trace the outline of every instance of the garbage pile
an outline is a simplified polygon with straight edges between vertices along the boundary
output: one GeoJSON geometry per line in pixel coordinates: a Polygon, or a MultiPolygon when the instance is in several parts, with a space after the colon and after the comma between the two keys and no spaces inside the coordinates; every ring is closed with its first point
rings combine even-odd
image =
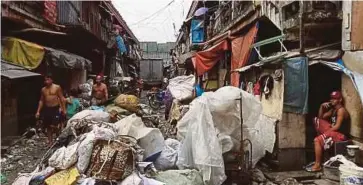
{"type": "Polygon", "coordinates": [[[243,134],[243,139],[249,139],[253,146],[252,150],[244,146],[246,151],[250,152],[253,165],[268,151],[272,151],[275,140],[275,122],[261,114],[261,103],[251,95],[235,87],[224,87],[215,92],[208,92],[197,98],[188,106],[178,105],[180,95],[187,98],[193,90],[192,77],[183,77],[180,81],[188,80],[188,83],[181,83],[168,87],[175,101],[172,119],[175,123],[168,122],[161,124],[159,120],[148,114],[147,107],[139,105],[139,99],[131,95],[119,95],[112,104],[105,108],[81,111],[68,120],[67,125],[51,148],[46,153],[34,171],[30,173],[20,174],[13,184],[17,185],[24,184],[68,185],[75,184],[85,185],[100,184],[135,185],[201,185],[205,184],[216,185],[222,184],[225,180],[224,156],[230,152],[239,151],[241,137],[240,102],[235,100],[242,98],[243,134]],[[180,84],[190,84],[183,88],[180,84]],[[187,91],[187,95],[181,93],[187,91]]]}
{"type": "Polygon", "coordinates": [[[93,80],[91,79],[86,82],[86,83],[79,85],[80,95],[79,94],[79,99],[80,103],[83,108],[88,107],[91,105],[91,96],[93,84],[93,80]]]}

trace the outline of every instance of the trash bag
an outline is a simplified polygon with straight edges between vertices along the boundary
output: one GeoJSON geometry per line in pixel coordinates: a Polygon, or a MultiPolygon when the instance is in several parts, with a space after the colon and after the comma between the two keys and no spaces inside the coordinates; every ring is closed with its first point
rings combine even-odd
{"type": "Polygon", "coordinates": [[[195,83],[195,79],[194,75],[190,75],[188,76],[179,76],[169,80],[169,84],[167,87],[167,88],[171,93],[173,97],[179,101],[181,101],[185,99],[190,98],[193,96],[193,91],[194,87],[193,87],[195,83]]]}
{"type": "Polygon", "coordinates": [[[156,169],[161,170],[163,170],[172,169],[176,167],[176,163],[178,155],[178,151],[180,146],[180,142],[174,139],[168,139],[166,140],[165,141],[165,145],[164,149],[161,153],[157,160],[155,161],[155,165],[156,169]]]}
{"type": "Polygon", "coordinates": [[[48,166],[47,168],[40,172],[34,174],[29,184],[30,185],[35,185],[44,184],[45,179],[52,175],[55,171],[55,168],[48,166]]]}
{"type": "Polygon", "coordinates": [[[164,148],[164,138],[162,134],[159,129],[155,128],[150,128],[146,127],[142,121],[142,119],[134,114],[133,114],[115,123],[114,125],[119,135],[126,135],[131,136],[137,139],[140,146],[140,147],[144,149],[144,160],[146,160],[152,156],[159,154],[164,148]]]}
{"type": "Polygon", "coordinates": [[[105,108],[106,112],[111,113],[112,111],[116,111],[119,115],[131,115],[132,113],[127,110],[113,104],[109,105],[105,108]]]}
{"type": "Polygon", "coordinates": [[[116,105],[129,111],[134,112],[138,112],[139,108],[138,103],[139,105],[139,98],[133,95],[129,95],[121,94],[114,100],[115,105],[116,105]]]}
{"type": "Polygon", "coordinates": [[[141,178],[137,172],[133,172],[132,174],[125,178],[122,182],[118,183],[118,185],[144,185],[144,184],[141,178]]]}
{"type": "Polygon", "coordinates": [[[67,127],[71,126],[75,126],[71,123],[75,120],[79,120],[84,119],[95,121],[104,122],[109,122],[110,117],[108,113],[106,112],[95,110],[84,110],[80,112],[79,112],[72,117],[72,118],[68,120],[67,125],[67,127]]]}
{"type": "Polygon", "coordinates": [[[204,184],[201,173],[196,170],[192,169],[194,170],[186,169],[188,170],[175,170],[161,171],[156,174],[153,178],[158,181],[165,183],[167,185],[204,185],[204,184]]]}
{"type": "Polygon", "coordinates": [[[80,175],[77,169],[77,168],[73,168],[75,167],[69,169],[61,171],[51,176],[45,180],[45,183],[48,185],[73,185],[77,180],[77,179],[80,175]]]}
{"type": "Polygon", "coordinates": [[[79,145],[79,142],[78,142],[66,147],[64,147],[64,146],[60,148],[50,157],[49,162],[49,166],[53,167],[60,170],[67,169],[77,162],[77,157],[78,159],[77,153],[77,149],[79,145]]]}
{"type": "Polygon", "coordinates": [[[12,184],[13,185],[28,185],[30,182],[33,176],[32,174],[28,173],[24,174],[20,174],[15,180],[12,184]]]}
{"type": "Polygon", "coordinates": [[[134,147],[129,143],[136,143],[136,141],[132,142],[123,142],[129,140],[125,136],[124,140],[113,141],[109,140],[97,140],[95,144],[92,152],[91,161],[90,165],[87,171],[87,176],[92,176],[98,179],[107,180],[124,180],[127,176],[131,175],[135,167],[135,150],[131,147],[134,147]]]}

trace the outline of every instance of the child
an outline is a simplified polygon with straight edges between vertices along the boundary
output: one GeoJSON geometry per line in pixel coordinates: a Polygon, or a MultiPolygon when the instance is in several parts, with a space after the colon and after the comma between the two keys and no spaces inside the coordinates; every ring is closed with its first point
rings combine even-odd
{"type": "Polygon", "coordinates": [[[74,116],[79,110],[81,106],[80,107],[80,102],[78,98],[77,99],[78,91],[75,89],[71,89],[70,94],[70,95],[66,100],[66,107],[67,113],[66,111],[67,120],[68,120],[74,116]]]}

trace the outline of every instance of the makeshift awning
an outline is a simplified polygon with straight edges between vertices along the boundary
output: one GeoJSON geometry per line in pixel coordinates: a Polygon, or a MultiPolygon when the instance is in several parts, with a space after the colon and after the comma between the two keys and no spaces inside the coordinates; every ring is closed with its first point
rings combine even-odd
{"type": "Polygon", "coordinates": [[[2,61],[1,64],[1,76],[5,77],[9,79],[16,79],[29,77],[40,76],[40,74],[29,71],[25,68],[14,65],[7,63],[6,63],[2,61]]]}
{"type": "Polygon", "coordinates": [[[92,69],[92,62],[89,60],[77,55],[62,51],[51,48],[46,47],[45,61],[49,63],[48,64],[61,68],[74,69],[78,69],[91,71],[92,69]]]}
{"type": "Polygon", "coordinates": [[[1,56],[4,60],[17,65],[22,66],[27,69],[34,69],[38,67],[41,63],[45,53],[45,48],[39,45],[19,39],[11,37],[5,37],[2,41],[2,56],[1,56]]]}
{"type": "Polygon", "coordinates": [[[178,59],[178,64],[183,64],[185,63],[187,59],[194,57],[196,53],[195,51],[191,51],[189,52],[188,52],[179,56],[178,59]]]}
{"type": "Polygon", "coordinates": [[[195,62],[195,66],[197,73],[198,76],[200,76],[211,69],[217,62],[223,59],[224,55],[226,50],[228,50],[228,42],[229,41],[225,40],[208,49],[204,51],[198,52],[196,53],[195,62]]]}
{"type": "MultiPolygon", "coordinates": [[[[231,45],[232,49],[231,62],[231,70],[234,70],[242,67],[246,65],[250,55],[251,51],[251,45],[254,43],[255,39],[258,29],[258,23],[257,23],[249,29],[247,33],[242,36],[236,38],[232,40],[231,45]]],[[[231,73],[231,85],[237,87],[239,87],[239,80],[240,74],[238,73],[231,73]]]]}

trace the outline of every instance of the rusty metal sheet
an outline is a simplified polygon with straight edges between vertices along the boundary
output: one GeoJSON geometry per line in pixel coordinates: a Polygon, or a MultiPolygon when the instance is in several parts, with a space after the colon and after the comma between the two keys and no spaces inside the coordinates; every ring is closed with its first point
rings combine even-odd
{"type": "Polygon", "coordinates": [[[59,24],[69,25],[67,24],[75,25],[80,24],[79,18],[81,17],[82,5],[82,1],[57,1],[57,9],[58,13],[57,22],[59,24]]]}
{"type": "Polygon", "coordinates": [[[363,2],[361,1],[353,1],[352,12],[352,22],[351,27],[352,25],[351,36],[351,50],[362,50],[363,48],[363,20],[363,2]]]}

